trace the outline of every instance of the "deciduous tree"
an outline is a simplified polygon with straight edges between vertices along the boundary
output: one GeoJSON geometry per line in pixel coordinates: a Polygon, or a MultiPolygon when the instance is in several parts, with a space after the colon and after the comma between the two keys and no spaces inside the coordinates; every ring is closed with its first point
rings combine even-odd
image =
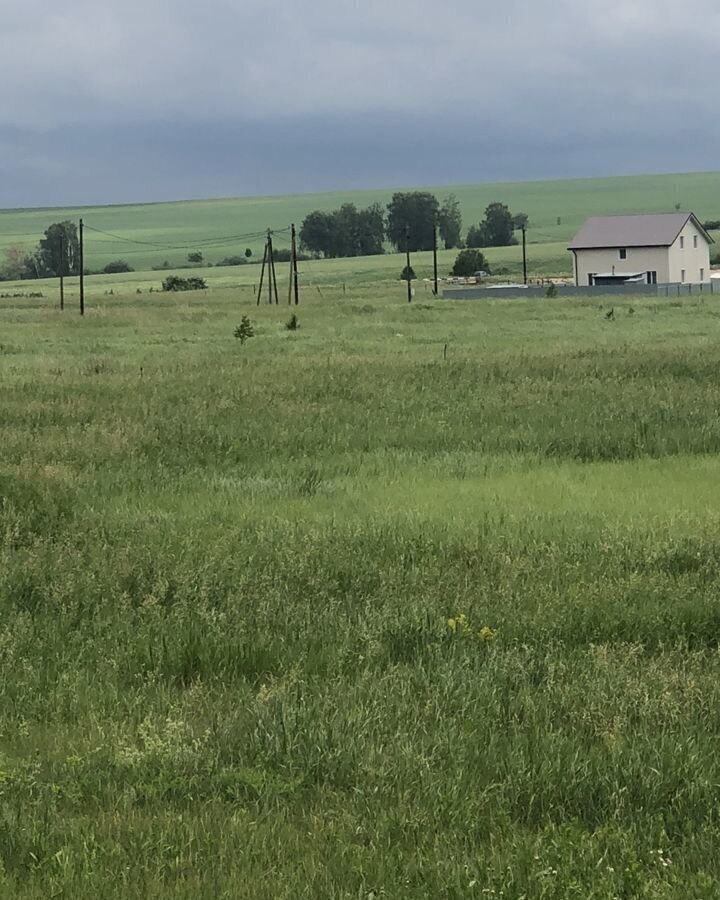
{"type": "Polygon", "coordinates": [[[414,192],[398,192],[394,194],[388,208],[388,219],[387,230],[388,238],[398,251],[406,250],[406,234],[409,248],[412,252],[431,249],[433,244],[433,228],[438,219],[439,207],[437,198],[429,192],[412,191],[414,192]]]}
{"type": "Polygon", "coordinates": [[[486,207],[484,223],[487,237],[487,246],[507,246],[515,243],[513,217],[508,207],[501,203],[495,202],[486,207]]]}
{"type": "Polygon", "coordinates": [[[438,220],[440,236],[444,243],[445,249],[450,249],[461,246],[462,218],[460,204],[457,198],[454,194],[450,194],[443,201],[439,211],[438,220]]]}

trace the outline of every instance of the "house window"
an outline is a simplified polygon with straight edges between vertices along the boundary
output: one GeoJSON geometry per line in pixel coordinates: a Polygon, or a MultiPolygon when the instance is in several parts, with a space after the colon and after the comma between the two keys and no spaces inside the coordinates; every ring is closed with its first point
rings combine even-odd
{"type": "Polygon", "coordinates": [[[681,236],[680,239],[680,249],[684,249],[684,236],[681,236]]]}
{"type": "Polygon", "coordinates": [[[696,235],[694,236],[693,237],[693,246],[696,250],[698,246],[698,236],[696,235]]]}
{"type": "Polygon", "coordinates": [[[705,272],[704,268],[701,268],[700,271],[700,281],[701,283],[705,281],[705,272]]]}
{"type": "Polygon", "coordinates": [[[686,271],[687,270],[683,269],[681,271],[681,282],[685,283],[684,282],[686,281],[686,271]]]}
{"type": "Polygon", "coordinates": [[[623,248],[619,250],[619,259],[622,260],[626,260],[627,258],[627,249],[623,248]]]}

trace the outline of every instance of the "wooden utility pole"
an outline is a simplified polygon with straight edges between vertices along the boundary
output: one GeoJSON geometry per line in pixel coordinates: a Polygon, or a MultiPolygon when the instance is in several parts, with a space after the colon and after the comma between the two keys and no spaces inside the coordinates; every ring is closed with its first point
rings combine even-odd
{"type": "Polygon", "coordinates": [[[294,299],[294,304],[299,305],[299,284],[297,258],[297,244],[296,229],[294,223],[291,226],[291,275],[293,287],[294,299]]]}
{"type": "Polygon", "coordinates": [[[274,293],[275,305],[279,304],[277,285],[277,281],[274,258],[272,239],[272,231],[268,229],[267,245],[268,265],[268,273],[269,277],[268,286],[268,302],[272,305],[274,293]]]}
{"type": "Polygon", "coordinates": [[[84,284],[84,225],[82,217],[79,222],[79,263],[80,285],[80,315],[84,316],[85,309],[84,284]]]}
{"type": "Polygon", "coordinates": [[[60,240],[60,270],[59,274],[60,284],[60,310],[64,311],[64,279],[65,257],[65,240],[64,233],[61,233],[60,240]]]}
{"type": "Polygon", "coordinates": [[[522,242],[523,264],[523,283],[527,286],[527,265],[526,242],[526,224],[522,224],[522,242]]]}
{"type": "Polygon", "coordinates": [[[406,239],[406,265],[407,287],[407,298],[409,303],[412,302],[412,287],[411,276],[410,253],[409,243],[410,239],[410,230],[409,226],[406,226],[406,231],[405,235],[406,239]]]}
{"type": "Polygon", "coordinates": [[[438,273],[437,250],[437,224],[434,222],[433,229],[433,272],[434,284],[433,293],[436,297],[438,294],[438,273]]]}
{"type": "Polygon", "coordinates": [[[262,294],[265,271],[267,261],[268,247],[267,242],[265,245],[263,259],[258,291],[257,296],[257,304],[259,307],[260,303],[262,294]]]}

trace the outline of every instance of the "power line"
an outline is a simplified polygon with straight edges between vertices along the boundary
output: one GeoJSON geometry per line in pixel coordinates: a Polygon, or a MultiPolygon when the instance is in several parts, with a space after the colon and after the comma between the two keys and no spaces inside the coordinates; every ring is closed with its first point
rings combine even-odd
{"type": "MultiPolygon", "coordinates": [[[[257,239],[266,235],[267,231],[262,231],[240,234],[192,239],[179,244],[168,241],[150,241],[126,237],[91,226],[85,225],[86,229],[113,239],[118,242],[150,247],[155,249],[174,250],[182,250],[200,247],[211,248],[245,240],[257,239]]],[[[290,232],[290,226],[280,229],[270,229],[275,234],[280,234],[290,232]]]]}

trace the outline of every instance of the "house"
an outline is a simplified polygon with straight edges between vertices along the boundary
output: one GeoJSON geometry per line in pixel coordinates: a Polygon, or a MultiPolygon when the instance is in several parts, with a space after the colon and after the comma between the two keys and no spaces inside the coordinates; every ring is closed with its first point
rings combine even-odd
{"type": "Polygon", "coordinates": [[[663,214],[655,214],[594,217],[587,220],[568,248],[573,253],[575,282],[576,286],[625,284],[630,283],[660,284],[688,283],[693,284],[709,283],[710,278],[710,244],[714,242],[693,213],[674,212],[663,214]]]}

